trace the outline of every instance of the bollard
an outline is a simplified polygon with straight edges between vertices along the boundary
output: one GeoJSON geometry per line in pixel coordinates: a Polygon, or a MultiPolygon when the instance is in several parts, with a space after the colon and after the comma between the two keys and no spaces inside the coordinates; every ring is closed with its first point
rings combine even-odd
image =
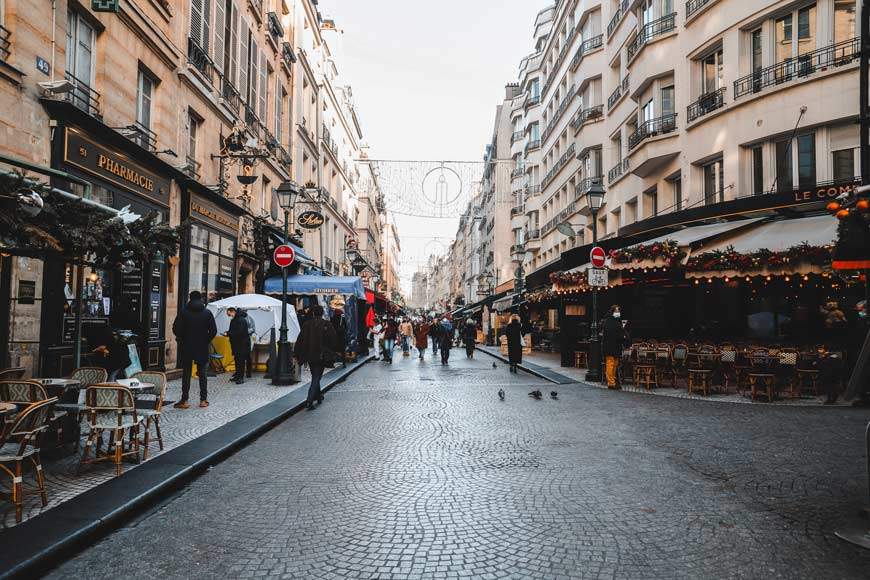
{"type": "MultiPolygon", "coordinates": [[[[870,523],[864,523],[858,528],[835,532],[835,535],[841,539],[857,546],[870,550],[870,523]]],[[[868,501],[870,501],[870,421],[868,423],[865,434],[867,473],[868,495],[868,501]]],[[[870,504],[864,508],[864,513],[865,517],[870,517],[870,504]]]]}

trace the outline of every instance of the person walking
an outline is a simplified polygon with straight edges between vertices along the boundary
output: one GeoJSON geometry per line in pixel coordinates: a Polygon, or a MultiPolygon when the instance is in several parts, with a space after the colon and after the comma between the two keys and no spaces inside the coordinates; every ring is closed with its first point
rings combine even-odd
{"type": "Polygon", "coordinates": [[[345,353],[347,349],[347,322],[342,310],[335,310],[332,317],[331,322],[336,335],[336,345],[335,350],[343,367],[346,367],[346,358],[345,353]]]}
{"type": "Polygon", "coordinates": [[[613,305],[603,324],[603,332],[602,349],[605,360],[605,375],[608,388],[618,390],[621,388],[617,381],[617,373],[619,358],[622,353],[626,338],[624,327],[621,320],[621,313],[618,305],[613,305]]]}
{"type": "Polygon", "coordinates": [[[475,346],[477,335],[477,326],[475,322],[472,318],[468,318],[465,323],[463,331],[463,338],[465,345],[467,359],[473,359],[475,346]]]}
{"type": "Polygon", "coordinates": [[[447,365],[449,361],[450,352],[455,336],[455,330],[449,319],[445,317],[441,322],[440,341],[439,347],[441,352],[441,357],[442,365],[447,365]]]}
{"type": "Polygon", "coordinates": [[[523,337],[521,320],[518,314],[512,314],[510,321],[506,328],[504,333],[506,337],[509,362],[510,372],[514,373],[518,373],[518,365],[522,363],[523,343],[523,337]]]}
{"type": "Polygon", "coordinates": [[[209,407],[207,385],[207,373],[209,361],[209,345],[217,333],[216,323],[211,312],[205,308],[201,292],[192,290],[189,295],[189,301],[175,319],[172,328],[178,344],[179,360],[183,369],[182,380],[182,397],[174,406],[180,409],[187,409],[191,406],[188,401],[193,363],[196,363],[199,381],[200,397],[199,407],[204,408],[209,407]]]}
{"type": "Polygon", "coordinates": [[[254,345],[257,341],[257,334],[255,320],[245,312],[246,316],[245,317],[247,324],[248,332],[249,336],[250,350],[249,354],[246,360],[246,374],[247,378],[252,378],[253,365],[251,352],[252,354],[254,347],[254,345]]]}
{"type": "Polygon", "coordinates": [[[432,342],[432,352],[434,358],[438,355],[439,346],[441,337],[439,336],[442,331],[442,327],[437,319],[434,319],[431,321],[429,334],[432,342]]]}
{"type": "Polygon", "coordinates": [[[384,335],[384,361],[392,364],[393,352],[395,348],[396,339],[398,335],[398,327],[396,323],[392,318],[388,318],[386,324],[384,335]]]}
{"type": "Polygon", "coordinates": [[[382,323],[379,319],[376,319],[373,326],[370,331],[370,334],[372,338],[375,357],[375,359],[379,359],[381,356],[381,341],[383,340],[384,332],[384,327],[382,323]]]}
{"type": "Polygon", "coordinates": [[[403,356],[410,356],[410,346],[411,340],[414,334],[412,323],[407,318],[403,318],[402,322],[399,326],[399,331],[401,335],[401,343],[403,354],[403,356]]]}
{"type": "Polygon", "coordinates": [[[300,365],[308,364],[311,374],[311,379],[306,404],[308,410],[314,409],[315,403],[321,404],[324,398],[320,388],[321,379],[325,368],[330,368],[336,363],[338,340],[333,324],[323,318],[324,311],[321,305],[312,306],[312,317],[302,326],[300,334],[295,344],[294,354],[300,365]]]}
{"type": "Polygon", "coordinates": [[[423,360],[426,349],[428,345],[428,339],[430,331],[430,325],[423,319],[417,326],[415,332],[415,345],[419,352],[419,359],[423,360]]]}
{"type": "Polygon", "coordinates": [[[244,383],[245,373],[246,369],[250,369],[251,364],[250,360],[251,356],[251,337],[248,322],[249,317],[244,310],[239,309],[231,320],[227,334],[229,338],[232,353],[235,365],[235,372],[232,378],[236,383],[240,385],[244,383]]]}

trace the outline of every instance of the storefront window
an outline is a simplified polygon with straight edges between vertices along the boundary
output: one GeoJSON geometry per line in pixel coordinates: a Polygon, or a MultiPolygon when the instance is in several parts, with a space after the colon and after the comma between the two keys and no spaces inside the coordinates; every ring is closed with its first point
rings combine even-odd
{"type": "Polygon", "coordinates": [[[217,233],[201,226],[193,225],[191,229],[191,242],[189,276],[189,291],[197,290],[203,293],[209,302],[232,296],[234,292],[234,282],[236,241],[229,237],[217,233]]]}

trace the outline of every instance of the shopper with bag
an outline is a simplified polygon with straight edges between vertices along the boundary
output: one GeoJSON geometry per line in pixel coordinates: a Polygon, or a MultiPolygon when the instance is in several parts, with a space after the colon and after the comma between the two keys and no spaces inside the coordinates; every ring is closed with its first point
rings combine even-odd
{"type": "Polygon", "coordinates": [[[337,360],[336,350],[338,345],[337,337],[332,324],[323,318],[324,312],[322,306],[317,305],[312,308],[312,318],[305,322],[295,345],[294,354],[300,364],[308,364],[311,374],[311,380],[307,400],[306,408],[310,410],[314,408],[315,403],[323,403],[323,395],[320,389],[321,378],[325,368],[332,368],[337,360]]]}

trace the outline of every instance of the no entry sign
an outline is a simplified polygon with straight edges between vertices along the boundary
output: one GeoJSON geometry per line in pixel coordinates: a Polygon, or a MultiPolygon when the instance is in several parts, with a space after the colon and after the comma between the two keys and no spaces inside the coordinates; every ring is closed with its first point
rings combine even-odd
{"type": "Polygon", "coordinates": [[[273,262],[279,267],[284,268],[289,266],[295,261],[295,253],[292,247],[285,245],[281,245],[276,247],[273,254],[273,262]]]}
{"type": "Polygon", "coordinates": [[[592,265],[596,268],[602,268],[605,264],[606,255],[604,249],[598,246],[596,246],[591,249],[590,254],[590,260],[592,265]]]}

